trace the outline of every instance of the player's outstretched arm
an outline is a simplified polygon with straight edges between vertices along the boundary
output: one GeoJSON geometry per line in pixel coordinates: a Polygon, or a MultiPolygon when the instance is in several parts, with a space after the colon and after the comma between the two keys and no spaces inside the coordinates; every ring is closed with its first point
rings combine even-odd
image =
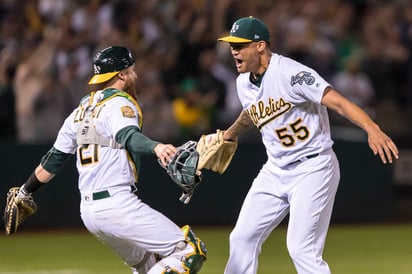
{"type": "Polygon", "coordinates": [[[139,154],[147,154],[154,153],[161,162],[163,166],[166,166],[168,161],[173,157],[176,152],[176,148],[170,144],[163,144],[157,141],[152,140],[148,137],[141,133],[137,126],[129,126],[120,130],[116,135],[116,141],[123,145],[129,152],[139,154]]]}
{"type": "Polygon", "coordinates": [[[239,134],[250,129],[254,127],[253,121],[250,118],[248,114],[244,109],[240,114],[236,120],[229,128],[224,131],[223,136],[224,140],[229,140],[236,141],[238,137],[239,134]]]}
{"type": "Polygon", "coordinates": [[[394,158],[399,159],[399,152],[397,147],[390,137],[384,133],[376,123],[370,118],[368,114],[352,102],[348,100],[330,87],[325,93],[322,99],[322,104],[345,117],[366,131],[368,135],[368,140],[369,146],[375,155],[379,155],[379,156],[384,164],[393,162],[394,158]]]}

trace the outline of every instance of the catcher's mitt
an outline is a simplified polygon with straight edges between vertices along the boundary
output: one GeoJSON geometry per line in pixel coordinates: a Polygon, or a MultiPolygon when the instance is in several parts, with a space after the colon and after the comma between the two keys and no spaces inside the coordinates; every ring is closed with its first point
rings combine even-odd
{"type": "Polygon", "coordinates": [[[37,209],[37,205],[34,201],[31,195],[18,195],[19,191],[19,187],[13,187],[8,190],[7,196],[7,203],[5,208],[4,217],[5,230],[7,235],[14,234],[17,230],[18,226],[28,217],[36,213],[37,209]]]}
{"type": "Polygon", "coordinates": [[[194,190],[199,184],[202,178],[201,173],[197,168],[199,157],[199,155],[196,149],[197,142],[193,141],[189,141],[178,147],[176,153],[167,165],[166,169],[168,174],[172,179],[179,187],[183,189],[183,193],[179,199],[182,203],[188,204],[193,194],[194,190]]]}
{"type": "Polygon", "coordinates": [[[231,161],[236,151],[238,145],[237,141],[228,141],[223,139],[223,131],[218,129],[216,133],[201,136],[197,144],[196,150],[198,151],[199,155],[198,171],[204,168],[211,170],[220,174],[224,173],[231,161]]]}

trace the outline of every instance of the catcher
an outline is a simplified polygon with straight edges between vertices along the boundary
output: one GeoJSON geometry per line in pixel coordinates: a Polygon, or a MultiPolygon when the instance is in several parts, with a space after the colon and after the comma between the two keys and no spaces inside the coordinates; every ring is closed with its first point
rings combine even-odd
{"type": "MultiPolygon", "coordinates": [[[[164,144],[150,139],[142,133],[142,113],[136,98],[135,84],[137,77],[135,70],[135,61],[129,49],[121,46],[112,46],[98,52],[93,59],[94,75],[88,83],[97,85],[95,91],[82,98],[79,105],[66,119],[60,130],[53,146],[46,154],[24,184],[20,187],[14,187],[9,190],[4,218],[6,234],[14,234],[24,220],[35,213],[38,208],[31,195],[52,180],[60,171],[72,155],[76,155],[77,168],[79,175],[78,186],[81,198],[80,208],[81,218],[87,230],[104,244],[112,249],[125,263],[131,267],[132,273],[147,273],[194,274],[199,272],[206,258],[207,250],[204,243],[197,237],[188,225],[181,228],[164,215],[148,205],[139,198],[136,185],[143,155],[147,154],[156,156],[164,167],[169,164],[173,158],[180,176],[176,177],[187,182],[200,182],[200,176],[187,177],[185,171],[196,173],[196,168],[187,168],[176,163],[186,162],[196,167],[198,155],[192,150],[184,150],[176,156],[177,148],[170,144],[164,144]]],[[[192,188],[184,188],[189,193],[192,188]]]]}

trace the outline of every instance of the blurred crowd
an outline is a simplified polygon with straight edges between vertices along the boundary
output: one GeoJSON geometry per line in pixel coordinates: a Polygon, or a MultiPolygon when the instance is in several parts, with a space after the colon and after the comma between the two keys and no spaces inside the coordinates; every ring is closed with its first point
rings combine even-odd
{"type": "MultiPolygon", "coordinates": [[[[44,143],[53,141],[64,118],[78,103],[81,97],[91,91],[87,83],[92,73],[91,58],[98,51],[106,46],[118,44],[128,46],[135,55],[138,78],[138,99],[143,111],[143,132],[154,139],[171,142],[184,141],[229,125],[242,110],[236,93],[235,80],[237,75],[228,45],[216,42],[216,38],[227,33],[234,21],[240,17],[252,15],[265,21],[271,30],[271,47],[273,51],[293,58],[315,69],[339,91],[362,107],[384,128],[392,135],[412,133],[408,122],[411,117],[412,95],[412,1],[377,1],[360,0],[348,1],[326,0],[142,0],[0,0],[0,139],[15,140],[22,143],[44,143]]],[[[338,126],[350,126],[347,121],[331,113],[331,124],[338,126]]]]}

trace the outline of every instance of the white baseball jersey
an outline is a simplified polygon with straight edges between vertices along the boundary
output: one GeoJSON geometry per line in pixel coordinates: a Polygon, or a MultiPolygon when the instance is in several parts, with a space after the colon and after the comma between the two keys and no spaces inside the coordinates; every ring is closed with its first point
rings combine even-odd
{"type": "Polygon", "coordinates": [[[331,148],[333,142],[330,136],[330,129],[326,107],[320,104],[325,88],[330,86],[317,72],[289,58],[273,53],[268,67],[259,87],[250,82],[249,78],[250,72],[240,74],[237,79],[237,85],[239,98],[244,109],[247,110],[252,120],[261,132],[263,142],[267,150],[268,160],[279,167],[284,166],[306,156],[316,154],[331,148]]]}
{"type": "MultiPolygon", "coordinates": [[[[85,97],[79,107],[74,110],[66,119],[61,129],[55,142],[54,147],[63,152],[73,154],[77,151],[78,155],[76,164],[79,172],[79,189],[81,193],[88,193],[97,191],[124,184],[131,185],[135,183],[137,179],[137,175],[134,163],[129,159],[126,149],[113,149],[109,147],[101,146],[94,144],[80,146],[78,147],[76,143],[77,132],[81,121],[84,117],[86,107],[90,97],[85,97]],[[104,162],[99,160],[105,158],[104,162]]],[[[138,104],[122,96],[117,96],[113,97],[106,92],[106,98],[99,102],[93,111],[93,121],[96,131],[107,138],[113,139],[118,131],[127,126],[141,126],[141,112],[138,104]]],[[[93,96],[96,98],[103,95],[100,91],[93,96]]]]}

